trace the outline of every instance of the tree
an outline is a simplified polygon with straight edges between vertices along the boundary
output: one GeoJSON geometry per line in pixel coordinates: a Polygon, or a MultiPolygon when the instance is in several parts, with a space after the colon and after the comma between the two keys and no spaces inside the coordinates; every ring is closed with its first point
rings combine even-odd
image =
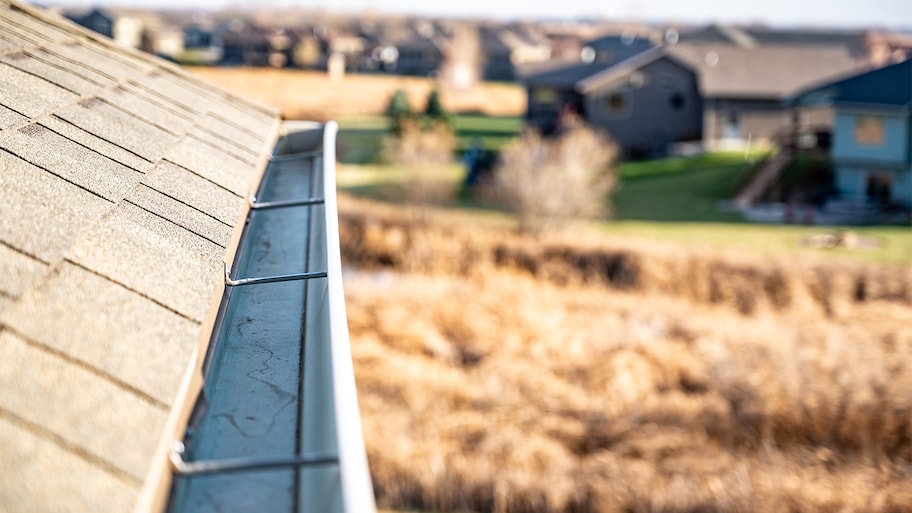
{"type": "Polygon", "coordinates": [[[608,195],[617,182],[613,165],[617,152],[616,145],[606,136],[578,121],[567,126],[554,138],[545,138],[533,130],[527,130],[519,138],[504,149],[490,185],[492,196],[512,211],[517,218],[519,232],[537,234],[571,218],[591,218],[605,215],[608,205],[608,195]]]}
{"type": "Polygon", "coordinates": [[[393,129],[396,134],[400,134],[403,128],[404,123],[414,117],[414,113],[412,109],[406,93],[401,89],[395,91],[391,97],[386,110],[386,115],[392,120],[393,129]]]}
{"type": "Polygon", "coordinates": [[[432,122],[440,122],[449,124],[449,114],[443,106],[438,91],[435,89],[429,92],[424,113],[425,117],[432,122]]]}

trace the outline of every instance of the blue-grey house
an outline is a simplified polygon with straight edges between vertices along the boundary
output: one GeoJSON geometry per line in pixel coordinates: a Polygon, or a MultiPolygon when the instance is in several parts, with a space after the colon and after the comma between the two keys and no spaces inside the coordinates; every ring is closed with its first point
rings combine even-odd
{"type": "Polygon", "coordinates": [[[525,84],[529,92],[526,121],[544,133],[550,133],[560,125],[562,116],[569,112],[579,115],[589,124],[606,132],[612,137],[626,156],[635,158],[664,154],[670,146],[678,142],[699,140],[702,134],[703,108],[696,75],[692,69],[660,47],[654,47],[618,63],[585,62],[526,78],[525,84]]]}
{"type": "Polygon", "coordinates": [[[831,154],[835,170],[835,185],[841,200],[886,208],[895,207],[912,209],[912,59],[902,62],[809,89],[796,98],[800,105],[831,104],[835,112],[831,154]]]}

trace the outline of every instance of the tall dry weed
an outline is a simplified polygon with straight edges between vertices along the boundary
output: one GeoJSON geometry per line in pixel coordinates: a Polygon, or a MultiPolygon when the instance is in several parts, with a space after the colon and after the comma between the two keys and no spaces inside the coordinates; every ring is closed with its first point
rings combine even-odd
{"type": "Polygon", "coordinates": [[[527,130],[515,141],[502,150],[499,163],[488,186],[490,195],[516,215],[520,233],[537,233],[575,218],[592,218],[606,214],[609,199],[608,195],[616,183],[616,177],[612,166],[617,155],[617,148],[609,138],[577,121],[556,137],[546,138],[533,130],[527,130]]]}
{"type": "Polygon", "coordinates": [[[595,512],[912,511],[912,338],[912,308],[898,284],[908,279],[909,268],[803,263],[785,264],[678,251],[666,253],[635,248],[526,242],[507,231],[485,230],[428,216],[416,222],[377,205],[343,202],[341,214],[350,327],[368,455],[380,504],[402,510],[480,512],[595,512]],[[821,276],[829,276],[826,292],[814,289],[821,276]],[[856,294],[859,280],[865,282],[865,295],[856,294]]]}

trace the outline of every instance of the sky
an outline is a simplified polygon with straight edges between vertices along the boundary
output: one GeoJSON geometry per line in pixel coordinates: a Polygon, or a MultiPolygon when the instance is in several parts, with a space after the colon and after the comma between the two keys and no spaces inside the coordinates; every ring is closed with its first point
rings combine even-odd
{"type": "Polygon", "coordinates": [[[128,6],[189,7],[216,8],[229,6],[250,8],[299,6],[306,8],[317,8],[343,12],[362,12],[369,10],[376,12],[467,17],[492,17],[510,19],[601,17],[649,22],[675,22],[702,23],[711,21],[749,23],[756,22],[785,26],[876,27],[912,29],[912,0],[627,0],[393,0],[96,0],[49,0],[58,5],[86,5],[94,2],[124,7],[128,6]]]}

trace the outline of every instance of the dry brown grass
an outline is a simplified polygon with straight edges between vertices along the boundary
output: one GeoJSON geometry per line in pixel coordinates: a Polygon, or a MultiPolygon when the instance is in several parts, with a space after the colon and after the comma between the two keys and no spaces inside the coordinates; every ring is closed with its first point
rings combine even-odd
{"type": "Polygon", "coordinates": [[[496,512],[912,511],[912,269],[767,262],[686,252],[603,246],[562,241],[530,244],[506,231],[426,217],[421,222],[373,204],[344,200],[341,205],[346,281],[350,326],[366,441],[379,503],[395,509],[496,512]]]}
{"type": "MultiPolygon", "coordinates": [[[[322,121],[360,115],[382,115],[392,94],[399,89],[405,91],[412,102],[414,110],[421,111],[430,91],[437,87],[436,82],[428,78],[348,74],[342,80],[332,81],[326,73],[309,71],[262,68],[212,68],[190,67],[189,71],[242,96],[253,99],[280,110],[286,119],[305,119],[322,121]]],[[[445,109],[451,112],[478,112],[495,116],[518,116],[525,112],[525,91],[518,85],[482,83],[466,90],[441,92],[441,99],[445,109]]]]}

